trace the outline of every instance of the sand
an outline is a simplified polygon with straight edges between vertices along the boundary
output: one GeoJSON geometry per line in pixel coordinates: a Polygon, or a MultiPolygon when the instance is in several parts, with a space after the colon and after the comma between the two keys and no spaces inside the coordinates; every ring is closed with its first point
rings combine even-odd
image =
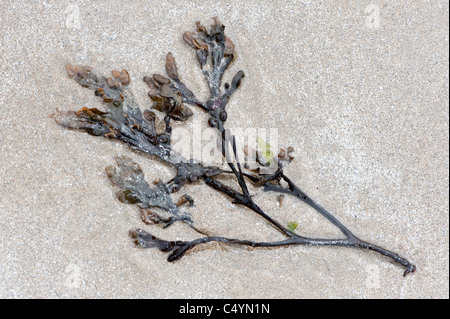
{"type": "MultiPolygon", "coordinates": [[[[1,1],[0,6],[0,292],[1,298],[448,298],[449,264],[448,78],[449,12],[448,1],[334,1],[330,3],[308,1],[1,1]],[[142,109],[151,106],[142,76],[163,72],[166,53],[174,53],[181,78],[201,99],[207,98],[207,88],[193,52],[181,39],[182,32],[193,29],[197,19],[208,25],[215,15],[226,25],[226,33],[234,42],[238,57],[225,76],[228,82],[239,69],[247,75],[228,105],[229,128],[277,128],[280,146],[294,146],[296,157],[285,171],[300,187],[347,225],[357,236],[397,252],[417,265],[416,273],[403,278],[403,269],[380,255],[355,249],[305,246],[276,249],[244,249],[236,247],[212,245],[193,250],[176,263],[168,263],[163,252],[135,248],[127,233],[138,226],[165,239],[190,239],[198,236],[181,223],[165,230],[141,223],[136,207],[120,203],[103,170],[119,155],[127,155],[140,164],[149,181],[173,177],[172,169],[151,158],[131,152],[125,145],[59,127],[47,116],[58,108],[75,110],[84,106],[101,108],[100,100],[68,78],[63,67],[68,63],[89,65],[107,76],[112,69],[128,69],[132,90],[142,109]]],[[[251,211],[232,205],[227,198],[200,184],[182,189],[196,200],[189,210],[197,224],[219,235],[257,240],[274,240],[281,236],[251,211]]],[[[321,237],[335,237],[339,233],[318,214],[289,196],[279,209],[275,195],[252,189],[256,203],[282,222],[297,221],[299,234],[321,237]]],[[[195,116],[205,122],[206,116],[196,109],[195,116]]]]}

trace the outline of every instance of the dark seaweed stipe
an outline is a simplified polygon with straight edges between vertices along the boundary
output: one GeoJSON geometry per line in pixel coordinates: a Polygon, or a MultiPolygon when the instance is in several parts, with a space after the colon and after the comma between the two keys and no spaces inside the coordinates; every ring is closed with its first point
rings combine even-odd
{"type": "Polygon", "coordinates": [[[84,87],[93,90],[103,103],[105,111],[85,107],[77,111],[57,111],[50,116],[61,126],[86,132],[91,135],[119,140],[127,144],[134,150],[158,158],[168,165],[176,169],[176,175],[168,182],[157,181],[151,184],[147,183],[139,165],[125,157],[116,157],[117,166],[106,168],[107,176],[119,189],[116,195],[121,202],[135,205],[140,209],[142,221],[146,224],[160,224],[165,229],[178,220],[186,224],[203,236],[191,241],[171,241],[163,240],[141,229],[131,230],[129,234],[137,246],[144,248],[158,248],[161,252],[169,253],[168,262],[180,259],[193,247],[210,242],[214,242],[253,247],[277,247],[289,245],[334,246],[352,247],[376,252],[389,258],[404,268],[404,275],[415,271],[416,267],[407,260],[386,249],[359,239],[333,215],[313,200],[299,188],[284,173],[283,168],[294,159],[292,148],[282,149],[273,160],[278,161],[278,170],[269,174],[262,174],[256,169],[243,171],[237,157],[235,137],[224,127],[227,120],[226,104],[242,83],[244,72],[239,70],[228,84],[221,85],[223,76],[227,68],[236,58],[234,44],[224,33],[225,27],[215,18],[209,30],[198,21],[194,32],[188,31],[183,34],[183,40],[194,49],[199,64],[209,88],[209,98],[205,101],[199,101],[194,93],[181,81],[173,54],[168,52],[165,64],[166,76],[155,74],[142,78],[149,88],[148,94],[153,106],[142,113],[129,88],[130,78],[126,70],[114,70],[109,78],[96,73],[91,67],[66,65],[68,76],[84,87]],[[206,230],[197,228],[190,214],[181,208],[188,202],[190,207],[194,206],[194,199],[187,194],[183,195],[175,205],[170,194],[177,192],[187,184],[199,181],[224,194],[235,204],[243,206],[257,214],[284,235],[284,240],[259,242],[210,235],[206,230]],[[260,208],[249,193],[247,182],[265,191],[276,192],[283,196],[289,195],[309,205],[341,231],[343,238],[333,239],[311,238],[302,236],[293,230],[287,228],[260,208]],[[208,125],[218,130],[221,136],[221,151],[229,169],[208,166],[184,158],[171,148],[172,123],[189,120],[194,114],[188,105],[202,109],[209,115],[208,125]],[[225,185],[220,179],[223,175],[234,176],[239,186],[238,190],[225,185]],[[164,132],[157,132],[157,112],[164,113],[164,132]]]}

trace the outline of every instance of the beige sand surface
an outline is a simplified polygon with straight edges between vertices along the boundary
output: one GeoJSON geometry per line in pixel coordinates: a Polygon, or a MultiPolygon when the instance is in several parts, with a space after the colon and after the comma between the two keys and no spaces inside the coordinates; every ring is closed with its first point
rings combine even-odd
{"type": "MultiPolygon", "coordinates": [[[[449,214],[448,48],[449,42],[448,1],[151,1],[0,1],[0,298],[449,298],[448,226],[449,214]],[[278,128],[280,144],[295,147],[297,158],[285,171],[299,186],[346,224],[356,235],[390,249],[413,261],[419,269],[412,276],[402,277],[403,270],[378,254],[346,248],[296,247],[254,250],[212,245],[194,250],[179,262],[167,263],[163,252],[135,248],[126,232],[140,226],[166,239],[192,239],[196,235],[180,223],[166,230],[141,224],[136,208],[119,202],[103,170],[120,153],[131,157],[141,165],[149,180],[160,178],[167,180],[174,174],[171,169],[149,158],[133,153],[124,145],[61,128],[47,116],[57,108],[75,110],[82,106],[101,107],[97,97],[68,78],[63,67],[68,63],[87,64],[107,75],[113,69],[127,68],[131,76],[133,91],[142,108],[150,106],[142,76],[163,71],[165,53],[173,51],[182,78],[199,97],[207,97],[207,88],[192,51],[180,38],[183,31],[193,29],[196,19],[210,25],[212,16],[218,16],[226,26],[226,34],[234,41],[239,57],[225,76],[228,81],[240,68],[247,74],[242,86],[228,105],[230,127],[278,128]]],[[[191,212],[198,224],[218,234],[260,240],[280,238],[276,231],[248,210],[237,208],[202,184],[184,189],[197,201],[191,212]]],[[[276,194],[263,194],[258,189],[254,198],[265,210],[283,222],[298,220],[300,233],[312,236],[334,236],[338,232],[303,204],[287,197],[282,208],[277,208],[276,194]]],[[[198,118],[206,119],[198,110],[198,118]]]]}

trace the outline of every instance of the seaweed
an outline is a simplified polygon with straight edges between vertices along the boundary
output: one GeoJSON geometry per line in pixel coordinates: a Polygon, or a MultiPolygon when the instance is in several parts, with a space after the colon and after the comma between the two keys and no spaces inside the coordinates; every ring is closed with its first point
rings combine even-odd
{"type": "MultiPolygon", "coordinates": [[[[290,245],[333,246],[350,247],[374,251],[389,258],[404,268],[404,275],[415,271],[417,267],[406,259],[388,250],[358,238],[331,213],[308,196],[284,173],[284,169],[294,158],[292,146],[281,150],[275,156],[265,141],[257,140],[262,149],[256,156],[252,167],[246,164],[242,165],[238,155],[236,138],[225,126],[227,119],[226,105],[241,84],[245,75],[243,71],[238,71],[233,77],[231,83],[222,84],[222,76],[237,56],[233,42],[224,33],[225,27],[217,18],[213,18],[213,24],[208,28],[197,21],[195,31],[186,31],[181,38],[194,50],[201,69],[209,88],[209,97],[205,102],[200,101],[181,79],[172,52],[167,54],[165,64],[166,76],[155,74],[142,78],[149,88],[148,95],[153,105],[142,113],[129,88],[130,78],[126,70],[114,70],[109,78],[97,74],[91,67],[67,65],[66,69],[69,77],[85,88],[93,90],[103,103],[105,111],[84,107],[77,111],[57,111],[50,116],[61,126],[124,142],[134,150],[155,157],[176,170],[175,176],[167,182],[156,181],[152,187],[146,182],[141,168],[128,157],[116,157],[117,166],[106,168],[107,177],[118,187],[117,198],[124,203],[136,205],[140,211],[142,221],[146,224],[159,224],[166,228],[178,221],[183,222],[199,233],[202,237],[189,241],[173,241],[161,239],[141,229],[130,230],[129,235],[137,246],[144,248],[156,248],[168,254],[168,261],[172,262],[184,256],[191,248],[210,242],[214,242],[253,247],[278,247],[290,245]],[[281,241],[253,241],[212,235],[196,227],[191,215],[181,208],[185,205],[194,206],[194,201],[188,194],[182,195],[176,204],[170,195],[195,182],[202,182],[214,190],[224,194],[236,205],[242,206],[258,215],[285,237],[281,241]],[[286,194],[307,204],[324,217],[344,234],[342,238],[330,239],[305,237],[300,234],[295,221],[283,225],[257,205],[248,188],[249,184],[268,192],[280,193],[277,198],[280,207],[286,194]],[[171,136],[173,123],[188,121],[193,115],[191,107],[197,107],[208,114],[208,125],[220,134],[219,149],[228,169],[212,166],[186,158],[172,149],[171,136]],[[223,180],[225,176],[234,178],[239,188],[227,186],[223,180]],[[163,114],[163,132],[157,132],[158,114],[163,114]]],[[[250,151],[247,144],[244,148],[245,157],[249,156],[250,151]]]]}

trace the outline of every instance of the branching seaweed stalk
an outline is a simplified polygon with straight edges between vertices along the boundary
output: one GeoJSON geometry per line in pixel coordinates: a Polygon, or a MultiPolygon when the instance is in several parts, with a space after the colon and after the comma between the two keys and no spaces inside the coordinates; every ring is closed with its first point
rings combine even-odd
{"type": "MultiPolygon", "coordinates": [[[[86,132],[93,135],[122,141],[135,150],[158,158],[176,169],[176,175],[167,183],[158,180],[152,188],[145,180],[143,172],[137,164],[125,157],[116,157],[117,166],[106,168],[108,178],[120,188],[116,196],[121,202],[137,205],[140,209],[142,221],[147,224],[159,224],[167,228],[177,221],[184,222],[203,236],[192,241],[169,241],[158,238],[141,229],[132,230],[129,234],[137,246],[145,248],[157,247],[160,251],[169,253],[168,260],[173,261],[182,258],[187,251],[198,245],[214,242],[255,247],[275,247],[291,245],[334,246],[351,247],[374,251],[391,259],[404,267],[404,276],[417,268],[407,260],[386,249],[359,239],[333,215],[308,196],[285,175],[283,169],[293,159],[292,148],[284,149],[273,159],[278,165],[274,172],[262,174],[260,169],[244,172],[238,157],[236,138],[224,127],[227,120],[226,104],[239,87],[245,75],[243,71],[238,71],[230,83],[225,83],[223,93],[221,86],[223,74],[236,57],[233,43],[224,33],[225,27],[215,18],[209,30],[199,22],[196,23],[196,31],[183,33],[183,40],[194,49],[196,56],[209,88],[210,95],[206,102],[200,102],[180,79],[173,54],[167,53],[165,66],[167,77],[157,74],[142,78],[149,88],[148,95],[153,103],[152,108],[141,112],[129,88],[130,78],[126,70],[114,70],[109,78],[100,75],[88,66],[66,65],[68,75],[82,86],[95,91],[95,95],[101,98],[106,111],[85,107],[77,111],[57,111],[50,116],[61,126],[86,132]],[[209,235],[206,231],[198,229],[189,213],[181,210],[181,206],[187,203],[192,207],[193,199],[185,193],[176,204],[169,194],[179,191],[184,185],[201,180],[211,188],[226,195],[234,204],[244,206],[263,218],[286,238],[279,241],[253,241],[209,235]],[[330,239],[304,237],[283,225],[261,209],[253,199],[248,188],[248,183],[267,191],[293,196],[314,209],[342,232],[344,238],[330,239]],[[219,132],[221,139],[221,152],[230,170],[205,165],[186,158],[171,148],[172,122],[177,121],[186,121],[194,114],[186,104],[198,107],[209,114],[208,125],[219,132]],[[239,191],[225,185],[219,178],[225,175],[233,175],[239,186],[239,191]],[[164,113],[164,132],[157,132],[156,125],[157,117],[155,111],[164,113]],[[155,212],[159,209],[167,215],[155,212]]],[[[258,162],[263,166],[268,163],[258,162]]]]}

